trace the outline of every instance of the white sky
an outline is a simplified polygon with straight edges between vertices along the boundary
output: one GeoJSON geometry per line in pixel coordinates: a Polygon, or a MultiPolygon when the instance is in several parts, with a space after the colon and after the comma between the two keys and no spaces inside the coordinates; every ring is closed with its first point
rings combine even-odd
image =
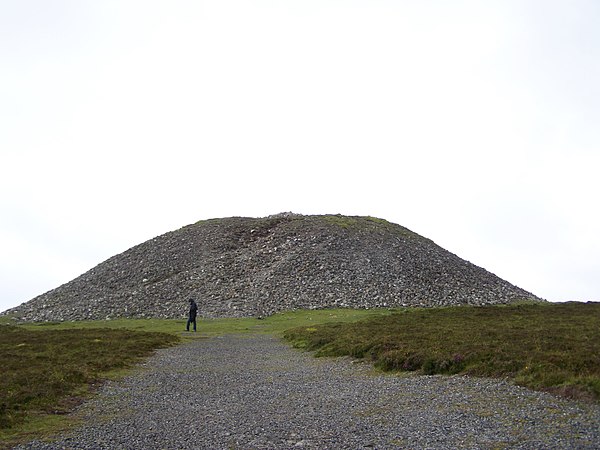
{"type": "Polygon", "coordinates": [[[233,216],[263,216],[285,211],[307,214],[335,213],[378,216],[407,227],[462,257],[548,300],[600,300],[600,179],[600,2],[575,0],[420,1],[384,0],[139,0],[0,0],[0,312],[70,280],[106,259],[152,237],[202,219],[233,216]]]}

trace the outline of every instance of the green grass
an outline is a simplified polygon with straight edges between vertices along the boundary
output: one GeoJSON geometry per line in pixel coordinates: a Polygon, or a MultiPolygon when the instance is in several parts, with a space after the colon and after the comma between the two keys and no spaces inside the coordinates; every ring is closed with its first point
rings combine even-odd
{"type": "Polygon", "coordinates": [[[31,422],[36,423],[39,429],[51,428],[57,416],[69,411],[88,391],[90,387],[120,370],[130,367],[157,348],[175,344],[179,339],[172,334],[112,329],[89,328],[56,330],[43,327],[33,330],[20,326],[0,325],[0,360],[2,364],[2,375],[0,379],[0,442],[9,443],[26,435],[31,431],[31,422]]]}
{"type": "Polygon", "coordinates": [[[203,320],[198,323],[200,332],[211,336],[235,333],[262,333],[273,334],[282,336],[287,329],[303,326],[311,326],[334,322],[339,323],[350,323],[372,317],[379,317],[391,314],[391,310],[385,309],[358,310],[354,309],[324,309],[320,310],[302,310],[279,313],[260,319],[252,318],[203,320]]]}
{"type": "Polygon", "coordinates": [[[378,317],[350,324],[333,324],[296,328],[283,335],[297,347],[315,351],[317,356],[335,356],[348,355],[373,361],[377,368],[387,371],[413,371],[425,374],[464,374],[486,377],[506,377],[521,385],[586,400],[600,402],[600,303],[565,303],[561,304],[526,304],[511,306],[463,307],[428,309],[405,309],[386,317],[378,317]]]}
{"type": "Polygon", "coordinates": [[[121,329],[170,333],[178,335],[184,339],[204,338],[227,334],[264,333],[282,335],[285,330],[304,325],[321,324],[331,322],[351,322],[371,317],[377,317],[391,314],[390,310],[384,309],[356,310],[352,309],[322,309],[318,310],[300,310],[278,313],[261,319],[255,318],[238,318],[204,319],[199,317],[197,323],[198,333],[185,333],[186,320],[136,319],[120,319],[91,321],[57,322],[19,325],[21,327],[29,330],[52,329],[56,330],[100,328],[121,329]]]}

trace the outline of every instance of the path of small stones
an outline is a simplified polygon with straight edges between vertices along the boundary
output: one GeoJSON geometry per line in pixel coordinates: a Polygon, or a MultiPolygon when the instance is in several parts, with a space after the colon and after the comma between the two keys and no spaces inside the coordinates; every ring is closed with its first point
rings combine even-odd
{"type": "Polygon", "coordinates": [[[69,448],[78,449],[279,449],[444,448],[600,448],[600,407],[558,399],[549,395],[523,389],[502,381],[461,377],[376,375],[369,366],[346,359],[318,359],[309,354],[294,350],[274,337],[259,335],[200,339],[172,348],[161,350],[131,376],[121,381],[107,384],[97,398],[85,404],[79,412],[86,418],[85,426],[53,443],[32,442],[20,448],[41,449],[69,448]]]}

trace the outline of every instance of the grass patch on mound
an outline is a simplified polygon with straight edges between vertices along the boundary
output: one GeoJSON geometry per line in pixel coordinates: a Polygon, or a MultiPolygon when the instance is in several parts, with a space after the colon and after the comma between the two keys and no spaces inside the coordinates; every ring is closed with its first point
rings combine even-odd
{"type": "Polygon", "coordinates": [[[121,370],[128,368],[158,348],[176,344],[180,339],[172,334],[141,332],[126,330],[92,328],[88,329],[54,330],[39,327],[36,331],[19,326],[0,325],[0,360],[2,364],[2,375],[0,379],[0,441],[5,445],[18,441],[33,431],[35,434],[58,425],[57,417],[71,410],[89,392],[89,387],[121,370]]]}
{"type": "Polygon", "coordinates": [[[317,356],[339,356],[346,355],[370,360],[383,371],[413,371],[425,374],[464,374],[486,377],[507,377],[520,385],[539,390],[546,390],[571,397],[599,402],[600,398],[600,303],[562,303],[558,304],[527,304],[508,306],[464,307],[425,309],[404,309],[385,317],[376,317],[354,323],[297,327],[284,333],[284,337],[300,348],[315,351],[317,356]]]}

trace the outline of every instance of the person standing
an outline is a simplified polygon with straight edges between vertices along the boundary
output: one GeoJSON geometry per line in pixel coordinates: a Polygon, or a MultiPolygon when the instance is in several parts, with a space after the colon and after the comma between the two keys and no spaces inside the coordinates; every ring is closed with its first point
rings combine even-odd
{"type": "Polygon", "coordinates": [[[190,304],[189,315],[186,327],[186,331],[188,331],[189,333],[190,324],[193,323],[193,331],[196,332],[196,324],[197,308],[198,310],[197,305],[194,300],[195,299],[190,299],[189,302],[190,304]]]}

